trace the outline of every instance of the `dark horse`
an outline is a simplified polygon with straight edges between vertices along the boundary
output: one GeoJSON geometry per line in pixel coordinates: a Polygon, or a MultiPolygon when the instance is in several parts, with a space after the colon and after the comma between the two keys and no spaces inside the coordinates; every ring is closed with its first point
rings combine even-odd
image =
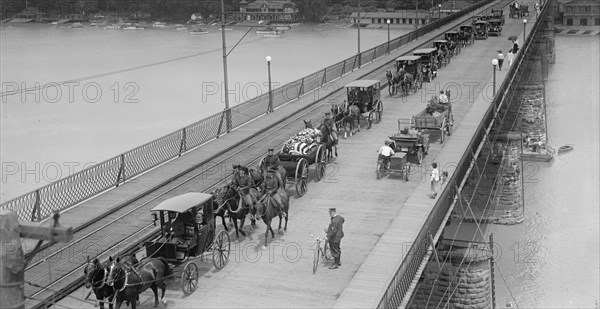
{"type": "Polygon", "coordinates": [[[396,73],[395,74],[390,70],[386,71],[386,76],[388,83],[388,91],[391,97],[397,93],[397,89],[401,82],[403,77],[402,74],[402,69],[398,68],[396,73]]]}
{"type": "Polygon", "coordinates": [[[247,236],[243,230],[243,226],[245,222],[246,215],[248,214],[250,207],[242,207],[239,203],[239,194],[232,183],[229,183],[222,188],[217,189],[214,193],[216,203],[215,215],[221,217],[223,225],[228,232],[228,229],[224,217],[227,216],[233,221],[236,233],[236,238],[239,238],[240,232],[243,236],[247,236]],[[241,222],[238,228],[238,220],[241,222]]]}
{"type": "Polygon", "coordinates": [[[84,270],[85,276],[85,288],[91,288],[90,294],[93,291],[99,303],[100,308],[103,309],[104,307],[104,299],[106,299],[109,304],[109,308],[112,309],[113,307],[112,302],[115,292],[113,288],[107,284],[107,282],[109,271],[107,266],[100,263],[98,259],[90,260],[89,255],[87,258],[87,264],[84,270]]]}
{"type": "MultiPolygon", "coordinates": [[[[318,129],[322,132],[323,136],[321,142],[324,146],[327,151],[327,161],[330,161],[334,154],[337,158],[338,154],[337,152],[338,146],[338,140],[335,124],[333,123],[333,119],[331,119],[331,125],[326,124],[325,121],[320,125],[318,129]]],[[[309,128],[313,129],[312,120],[304,120],[305,128],[309,128]]]]}
{"type": "Polygon", "coordinates": [[[332,112],[336,115],[336,119],[341,115],[341,120],[336,120],[336,125],[339,123],[340,127],[344,129],[344,138],[347,138],[349,131],[351,136],[357,132],[360,132],[360,110],[357,105],[348,104],[344,99],[344,103],[341,105],[336,104],[332,105],[332,112]]]}
{"type": "Polygon", "coordinates": [[[159,305],[158,294],[158,287],[162,289],[161,301],[166,305],[164,298],[166,287],[166,280],[172,275],[172,271],[167,261],[162,258],[151,258],[137,267],[132,267],[126,271],[124,265],[120,263],[120,258],[114,260],[109,256],[109,274],[107,284],[116,290],[116,309],[119,309],[123,301],[128,301],[131,305],[132,309],[136,309],[136,301],[139,297],[139,294],[146,290],[147,288],[151,288],[155,297],[155,307],[159,305]]]}
{"type": "MultiPolygon", "coordinates": [[[[285,214],[285,224],[284,228],[285,232],[287,229],[289,206],[289,196],[285,190],[280,189],[272,195],[266,192],[257,204],[257,217],[263,220],[266,225],[265,240],[265,247],[268,243],[268,235],[270,230],[273,239],[274,237],[274,232],[271,226],[272,219],[275,217],[279,217],[279,224],[278,231],[281,232],[282,215],[281,211],[282,209],[285,214]],[[281,209],[277,205],[281,205],[281,209]]],[[[267,183],[277,181],[272,175],[267,175],[265,180],[267,183]]]]}

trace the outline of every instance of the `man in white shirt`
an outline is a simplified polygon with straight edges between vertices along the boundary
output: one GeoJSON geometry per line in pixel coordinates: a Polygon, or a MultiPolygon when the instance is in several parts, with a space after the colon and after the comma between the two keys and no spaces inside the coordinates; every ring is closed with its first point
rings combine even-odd
{"type": "Polygon", "coordinates": [[[390,160],[391,156],[395,154],[393,150],[389,145],[389,141],[386,140],[383,146],[378,150],[379,158],[384,160],[383,161],[384,165],[388,170],[390,167],[390,160]]]}
{"type": "Polygon", "coordinates": [[[503,70],[502,69],[502,67],[504,60],[504,56],[501,50],[499,50],[498,53],[498,63],[499,71],[503,70]]]}
{"type": "Polygon", "coordinates": [[[442,89],[440,92],[439,98],[438,96],[439,102],[439,103],[444,104],[448,104],[449,102],[448,98],[442,89]]]}

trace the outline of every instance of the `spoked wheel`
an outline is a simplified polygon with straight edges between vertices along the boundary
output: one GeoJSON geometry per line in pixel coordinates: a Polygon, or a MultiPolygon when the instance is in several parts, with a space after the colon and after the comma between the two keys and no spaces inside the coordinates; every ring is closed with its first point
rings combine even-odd
{"type": "Polygon", "coordinates": [[[320,252],[319,248],[315,248],[314,254],[313,265],[313,274],[315,274],[318,267],[320,256],[320,252]]]}
{"type": "Polygon", "coordinates": [[[377,179],[381,179],[382,177],[383,172],[382,169],[382,163],[377,162],[379,163],[377,163],[376,173],[377,179]]]}
{"type": "Polygon", "coordinates": [[[307,191],[308,171],[308,162],[306,159],[302,158],[297,162],[295,174],[295,183],[296,191],[299,196],[303,196],[307,191]]]}
{"type": "Polygon", "coordinates": [[[419,165],[422,164],[423,158],[424,154],[423,156],[423,149],[422,147],[418,147],[417,154],[417,160],[419,165]]]}
{"type": "Polygon", "coordinates": [[[449,137],[452,133],[453,122],[451,121],[449,121],[447,125],[447,133],[449,137]]]}
{"type": "Polygon", "coordinates": [[[444,120],[441,127],[440,132],[441,130],[441,138],[440,142],[441,144],[444,143],[446,135],[446,128],[447,124],[446,123],[446,119],[444,119],[444,120]]]}
{"type": "Polygon", "coordinates": [[[410,170],[410,163],[407,162],[404,167],[403,170],[403,177],[402,177],[404,182],[408,182],[409,178],[410,170]]]}
{"type": "Polygon", "coordinates": [[[324,146],[323,145],[319,145],[316,152],[315,157],[315,168],[316,180],[318,181],[322,179],[325,173],[327,165],[326,156],[326,150],[324,146]]]}
{"type": "Polygon", "coordinates": [[[377,123],[381,122],[383,114],[383,103],[380,99],[378,104],[377,111],[377,123]]]}
{"type": "Polygon", "coordinates": [[[427,142],[425,146],[424,147],[424,153],[425,155],[428,154],[429,146],[430,146],[430,142],[428,139],[427,142]]]}
{"type": "Polygon", "coordinates": [[[185,266],[181,275],[181,280],[182,290],[185,295],[191,294],[197,288],[198,282],[198,269],[197,265],[193,262],[188,262],[185,266]]]}
{"type": "Polygon", "coordinates": [[[230,241],[229,234],[224,231],[220,231],[213,243],[213,263],[216,269],[220,270],[228,263],[230,250],[230,241]]]}
{"type": "Polygon", "coordinates": [[[333,257],[331,253],[330,247],[329,246],[329,242],[325,242],[324,247],[324,254],[323,258],[326,260],[331,260],[333,257]]]}

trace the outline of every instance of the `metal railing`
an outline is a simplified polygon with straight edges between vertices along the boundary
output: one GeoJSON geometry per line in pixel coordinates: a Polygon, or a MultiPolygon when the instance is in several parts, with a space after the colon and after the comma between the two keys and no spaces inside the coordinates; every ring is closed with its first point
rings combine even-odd
{"type": "MultiPolygon", "coordinates": [[[[425,222],[388,286],[382,293],[378,308],[398,308],[408,295],[409,290],[424,260],[427,256],[431,245],[430,237],[438,232],[442,226],[443,221],[456,200],[457,192],[457,184],[470,172],[470,167],[477,159],[478,149],[486,142],[488,133],[487,128],[492,126],[502,106],[511,99],[517,85],[513,82],[517,76],[522,73],[523,67],[522,63],[531,50],[533,43],[533,38],[539,27],[542,19],[538,18],[535,23],[521,50],[517,55],[498,91],[463,155],[449,181],[440,194],[437,202],[425,222]]],[[[544,16],[547,7],[546,2],[542,7],[540,16],[544,16]]],[[[439,21],[447,22],[450,15],[439,21]]]]}
{"type": "MultiPolygon", "coordinates": [[[[86,169],[1,204],[0,208],[14,211],[22,221],[40,221],[51,216],[53,212],[66,209],[111,188],[117,187],[124,182],[169,160],[180,156],[189,150],[265,114],[268,108],[269,94],[265,93],[227,110],[210,116],[169,134],[86,169]],[[223,121],[225,114],[231,112],[231,127],[227,128],[223,121]]],[[[273,90],[273,107],[277,107],[319,88],[332,81],[359,68],[358,63],[364,65],[386,55],[388,50],[386,42],[380,45],[325,68],[321,70],[273,90]]],[[[438,28],[442,25],[455,20],[492,1],[485,0],[466,9],[440,19],[390,41],[390,51],[395,50],[438,28]]],[[[315,96],[313,100],[318,101],[319,97],[315,96]]]]}

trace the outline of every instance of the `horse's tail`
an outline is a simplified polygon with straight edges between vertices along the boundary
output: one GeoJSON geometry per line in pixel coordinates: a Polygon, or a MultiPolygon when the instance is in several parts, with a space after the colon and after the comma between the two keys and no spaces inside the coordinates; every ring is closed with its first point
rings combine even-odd
{"type": "Polygon", "coordinates": [[[165,258],[161,257],[158,258],[164,265],[165,270],[163,275],[165,278],[169,277],[173,274],[173,270],[172,270],[170,265],[165,258]]]}

